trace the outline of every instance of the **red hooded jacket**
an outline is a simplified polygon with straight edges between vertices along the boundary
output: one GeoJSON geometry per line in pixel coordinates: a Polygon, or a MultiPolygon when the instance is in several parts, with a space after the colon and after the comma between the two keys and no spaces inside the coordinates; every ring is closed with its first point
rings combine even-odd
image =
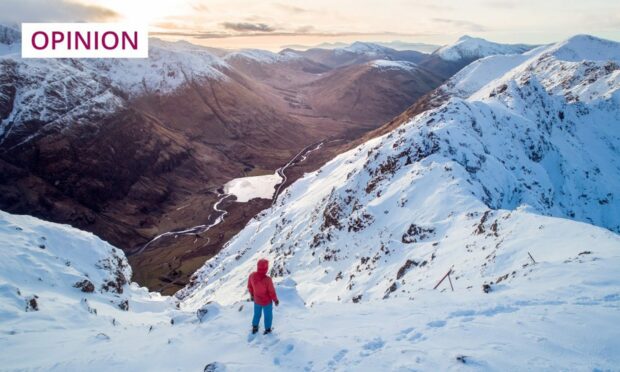
{"type": "Polygon", "coordinates": [[[257,271],[250,274],[248,281],[248,290],[251,296],[253,297],[256,304],[263,306],[269,305],[273,301],[278,301],[278,299],[273,284],[272,280],[267,274],[269,263],[266,259],[260,259],[257,264],[257,271]]]}

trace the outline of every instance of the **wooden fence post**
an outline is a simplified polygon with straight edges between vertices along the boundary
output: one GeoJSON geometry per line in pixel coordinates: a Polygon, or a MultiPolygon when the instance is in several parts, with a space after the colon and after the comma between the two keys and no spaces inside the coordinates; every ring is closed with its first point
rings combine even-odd
{"type": "Polygon", "coordinates": [[[451,266],[447,273],[443,276],[435,286],[433,289],[434,290],[444,281],[447,276],[452,290],[453,292],[454,290],[451,280],[450,275],[452,271],[454,265],[452,266],[451,266]]]}

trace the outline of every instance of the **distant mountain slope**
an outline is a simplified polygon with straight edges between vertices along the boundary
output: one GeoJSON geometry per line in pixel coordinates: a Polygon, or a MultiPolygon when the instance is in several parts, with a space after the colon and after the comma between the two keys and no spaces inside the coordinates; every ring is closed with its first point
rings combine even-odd
{"type": "Polygon", "coordinates": [[[528,275],[528,252],[544,262],[571,262],[599,249],[613,256],[619,255],[620,209],[620,131],[620,44],[587,36],[577,36],[566,41],[537,49],[507,64],[504,56],[488,57],[454,77],[436,93],[444,102],[439,106],[410,118],[405,124],[346,153],[292,185],[272,209],[258,216],[194,277],[193,284],[179,294],[192,307],[212,299],[228,304],[244,297],[246,275],[259,257],[269,257],[274,263],[272,276],[293,278],[306,302],[371,300],[395,296],[416,298],[432,287],[451,266],[458,287],[477,291],[485,284],[501,282],[507,286],[519,286],[522,277],[528,275]],[[464,84],[473,74],[490,77],[483,87],[464,84]]]}
{"type": "Polygon", "coordinates": [[[436,50],[427,58],[421,62],[421,65],[447,77],[449,77],[470,63],[478,59],[495,55],[504,55],[521,54],[534,48],[536,46],[521,44],[502,44],[489,41],[479,38],[475,38],[468,36],[463,36],[454,43],[444,46],[436,50]]]}
{"type": "MultiPolygon", "coordinates": [[[[397,50],[402,50],[415,51],[425,53],[431,53],[440,47],[439,45],[394,40],[389,42],[374,41],[371,43],[381,46],[397,50]]],[[[342,42],[326,42],[316,45],[291,44],[282,46],[282,48],[287,49],[305,50],[312,49],[331,49],[342,48],[352,45],[342,42]]]]}
{"type": "MultiPolygon", "coordinates": [[[[232,178],[248,175],[271,174],[306,146],[327,139],[346,143],[383,124],[450,76],[421,65],[429,55],[413,51],[399,51],[370,43],[355,43],[344,48],[319,53],[328,63],[316,62],[311,52],[284,51],[276,53],[255,50],[225,51],[188,44],[151,39],[149,60],[91,60],[87,59],[27,60],[19,58],[19,31],[1,26],[3,43],[0,52],[0,207],[15,213],[26,213],[89,230],[129,252],[141,252],[130,258],[135,265],[136,278],[143,284],[172,291],[170,283],[182,283],[264,205],[260,203],[231,204],[231,222],[197,241],[190,239],[170,239],[144,253],[143,246],[158,234],[208,223],[221,186],[232,178]]],[[[341,149],[329,142],[306,165],[314,169],[341,149]]],[[[290,181],[303,174],[302,170],[290,173],[290,181]]]]}
{"type": "Polygon", "coordinates": [[[338,68],[324,74],[321,78],[306,85],[301,90],[308,98],[307,102],[319,112],[348,121],[356,122],[365,124],[364,132],[377,127],[373,123],[388,121],[393,118],[395,112],[401,112],[424,95],[437,87],[443,82],[442,78],[412,62],[377,59],[363,64],[356,64],[338,68]]]}
{"type": "Polygon", "coordinates": [[[534,46],[522,44],[501,44],[488,41],[481,38],[476,38],[465,35],[458,39],[456,43],[441,47],[432,53],[445,60],[454,61],[462,59],[477,59],[493,55],[520,54],[533,48],[534,46]]]}
{"type": "Polygon", "coordinates": [[[412,50],[398,50],[390,48],[373,43],[357,42],[341,48],[329,49],[314,48],[303,51],[294,51],[297,53],[316,62],[333,68],[362,63],[378,59],[382,59],[406,61],[415,63],[424,59],[428,54],[412,50]]]}

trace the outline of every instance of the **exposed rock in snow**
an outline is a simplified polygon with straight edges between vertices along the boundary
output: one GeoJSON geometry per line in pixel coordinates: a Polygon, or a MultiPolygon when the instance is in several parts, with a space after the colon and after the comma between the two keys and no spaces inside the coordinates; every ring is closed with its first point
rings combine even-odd
{"type": "Polygon", "coordinates": [[[103,318],[117,316],[117,306],[127,308],[130,301],[140,308],[139,303],[154,301],[156,308],[165,303],[172,304],[170,300],[153,293],[149,294],[145,289],[129,283],[131,278],[131,270],[123,252],[91,234],[66,226],[42,221],[32,217],[12,215],[0,211],[0,289],[0,324],[5,331],[12,329],[42,331],[46,329],[45,323],[49,322],[60,329],[73,326],[80,327],[93,322],[92,327],[112,319],[95,321],[97,315],[103,318]],[[24,311],[36,311],[41,314],[36,318],[23,315],[24,311]],[[42,326],[38,330],[36,323],[42,326]]]}
{"type": "Polygon", "coordinates": [[[0,25],[0,56],[9,54],[20,53],[20,48],[21,46],[20,41],[21,37],[21,33],[18,29],[4,25],[0,25]]]}

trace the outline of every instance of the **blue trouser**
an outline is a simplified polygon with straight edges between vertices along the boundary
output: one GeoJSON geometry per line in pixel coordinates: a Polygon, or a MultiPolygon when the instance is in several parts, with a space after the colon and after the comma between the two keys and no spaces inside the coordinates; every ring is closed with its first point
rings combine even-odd
{"type": "Polygon", "coordinates": [[[254,303],[254,313],[252,323],[253,327],[258,327],[261,317],[261,312],[264,313],[264,323],[265,329],[271,329],[272,325],[273,315],[272,311],[273,307],[272,303],[264,306],[254,303]]]}

